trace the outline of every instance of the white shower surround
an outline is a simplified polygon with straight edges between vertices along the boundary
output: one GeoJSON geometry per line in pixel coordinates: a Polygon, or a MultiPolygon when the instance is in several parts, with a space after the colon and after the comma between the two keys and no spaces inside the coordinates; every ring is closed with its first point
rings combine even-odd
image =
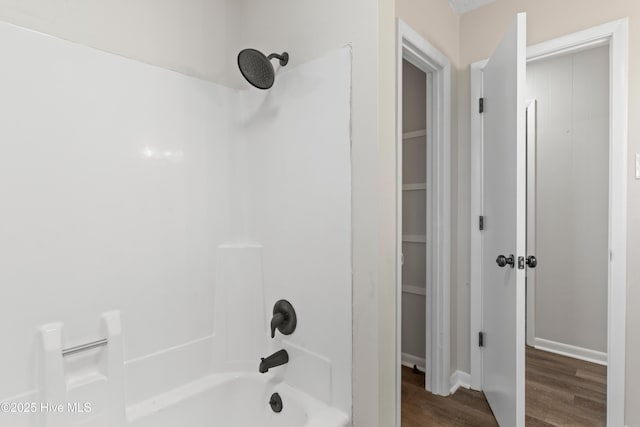
{"type": "MultiPolygon", "coordinates": [[[[292,359],[287,366],[274,369],[274,377],[349,415],[351,404],[350,92],[350,51],[346,47],[312,62],[280,73],[271,92],[239,91],[92,49],[0,22],[0,44],[3,54],[0,111],[4,120],[0,130],[0,193],[4,201],[0,230],[0,277],[5,293],[1,300],[3,342],[0,353],[0,401],[36,401],[40,385],[36,372],[41,358],[37,329],[56,320],[63,323],[63,348],[100,338],[102,314],[117,309],[122,316],[124,401],[128,407],[213,374],[232,370],[256,372],[259,358],[286,347],[292,359]],[[299,314],[298,330],[289,337],[266,338],[272,304],[279,298],[290,299],[299,314]],[[249,291],[249,301],[222,304],[223,283],[231,275],[249,291]],[[231,336],[221,329],[225,321],[241,325],[252,337],[231,336]],[[253,323],[245,321],[249,308],[258,311],[253,323]],[[228,267],[236,262],[242,267],[235,276],[228,267]],[[246,358],[234,359],[235,352],[245,352],[246,358]]],[[[32,416],[10,416],[12,426],[31,425],[32,416]]],[[[98,350],[88,354],[84,369],[93,369],[90,360],[104,356],[98,350]]]]}

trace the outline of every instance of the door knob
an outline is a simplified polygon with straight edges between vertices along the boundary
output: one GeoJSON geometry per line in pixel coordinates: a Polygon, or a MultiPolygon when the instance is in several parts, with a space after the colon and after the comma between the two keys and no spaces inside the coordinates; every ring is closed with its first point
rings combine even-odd
{"type": "Polygon", "coordinates": [[[535,256],[531,255],[527,257],[526,263],[529,268],[535,268],[537,265],[537,260],[535,256]]]}
{"type": "Polygon", "coordinates": [[[496,260],[497,265],[500,267],[504,267],[509,264],[511,268],[514,268],[514,263],[515,263],[514,259],[514,255],[513,254],[508,257],[506,257],[503,255],[499,255],[496,260]]]}

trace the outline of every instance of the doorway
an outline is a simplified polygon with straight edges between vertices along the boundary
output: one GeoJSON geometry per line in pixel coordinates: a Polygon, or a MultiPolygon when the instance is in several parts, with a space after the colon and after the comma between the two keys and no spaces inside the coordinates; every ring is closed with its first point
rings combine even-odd
{"type": "Polygon", "coordinates": [[[527,254],[535,254],[532,268],[528,268],[526,274],[526,418],[558,426],[567,423],[604,426],[606,421],[607,307],[609,133],[609,50],[607,44],[531,62],[527,66],[526,113],[527,139],[527,254]]]}
{"type": "Polygon", "coordinates": [[[403,94],[402,179],[402,275],[402,366],[425,374],[424,388],[431,391],[430,371],[426,362],[426,354],[430,352],[430,342],[427,338],[426,316],[427,302],[426,298],[428,262],[427,250],[430,242],[428,204],[430,200],[427,181],[427,161],[429,144],[427,138],[427,101],[430,97],[427,93],[427,74],[406,60],[403,60],[402,68],[403,78],[402,90],[403,94]]]}
{"type": "MultiPolygon", "coordinates": [[[[608,365],[606,373],[606,425],[622,425],[624,417],[625,299],[626,275],[626,232],[627,86],[628,50],[627,46],[628,22],[623,19],[526,48],[526,60],[529,64],[606,45],[609,55],[607,67],[610,71],[607,81],[609,111],[606,118],[608,129],[606,137],[608,158],[605,185],[608,192],[605,208],[607,212],[605,266],[606,274],[606,357],[608,365]]],[[[483,351],[482,344],[484,292],[485,282],[482,271],[492,263],[483,263],[481,256],[485,245],[482,227],[478,227],[478,219],[486,208],[482,203],[483,179],[483,131],[482,108],[478,109],[478,99],[483,96],[483,70],[488,62],[482,61],[471,66],[472,136],[472,227],[471,324],[471,386],[482,391],[487,380],[483,371],[483,351]]],[[[519,247],[515,256],[492,258],[505,273],[524,271],[527,252],[519,247]]],[[[522,354],[526,335],[524,298],[518,298],[518,303],[513,312],[517,325],[513,332],[519,335],[516,351],[522,354]]],[[[522,381],[522,389],[517,388],[516,399],[520,402],[517,406],[524,409],[524,369],[516,371],[516,381],[522,381]]],[[[524,99],[516,105],[523,110],[515,116],[515,120],[524,122],[524,99]]],[[[516,426],[524,423],[524,411],[516,414],[516,426]]],[[[506,408],[507,413],[513,414],[512,408],[506,408]]],[[[493,226],[499,228],[494,216],[493,226]]],[[[500,339],[495,334],[488,339],[500,339]]],[[[517,165],[518,170],[524,170],[524,166],[517,165]]],[[[489,102],[497,102],[498,98],[494,97],[489,102]]],[[[540,282],[540,276],[532,281],[540,282]]]]}
{"type": "Polygon", "coordinates": [[[397,169],[396,182],[396,314],[396,427],[401,426],[402,363],[416,369],[417,373],[424,372],[424,384],[421,388],[434,395],[446,396],[450,394],[450,345],[449,341],[450,303],[449,297],[450,275],[450,200],[451,66],[447,58],[402,21],[397,20],[397,125],[396,148],[397,169]],[[404,98],[403,93],[403,76],[406,70],[416,89],[409,92],[416,104],[405,117],[403,113],[404,98]]]}

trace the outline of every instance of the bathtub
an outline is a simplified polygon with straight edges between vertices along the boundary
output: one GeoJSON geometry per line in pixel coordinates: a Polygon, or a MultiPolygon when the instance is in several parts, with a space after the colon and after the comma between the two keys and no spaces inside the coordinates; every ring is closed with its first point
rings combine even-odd
{"type": "Polygon", "coordinates": [[[134,427],[333,427],[348,427],[349,419],[346,414],[268,375],[241,373],[235,374],[217,374],[209,376],[127,408],[127,426],[134,427]],[[272,393],[278,393],[282,400],[282,411],[276,414],[268,404],[272,393]]]}

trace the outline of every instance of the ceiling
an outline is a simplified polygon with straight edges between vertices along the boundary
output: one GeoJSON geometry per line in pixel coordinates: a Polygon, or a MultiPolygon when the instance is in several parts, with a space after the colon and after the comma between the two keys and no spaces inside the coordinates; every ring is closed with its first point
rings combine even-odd
{"type": "Polygon", "coordinates": [[[496,0],[449,0],[449,2],[454,9],[458,14],[462,14],[470,11],[492,2],[496,0]]]}

